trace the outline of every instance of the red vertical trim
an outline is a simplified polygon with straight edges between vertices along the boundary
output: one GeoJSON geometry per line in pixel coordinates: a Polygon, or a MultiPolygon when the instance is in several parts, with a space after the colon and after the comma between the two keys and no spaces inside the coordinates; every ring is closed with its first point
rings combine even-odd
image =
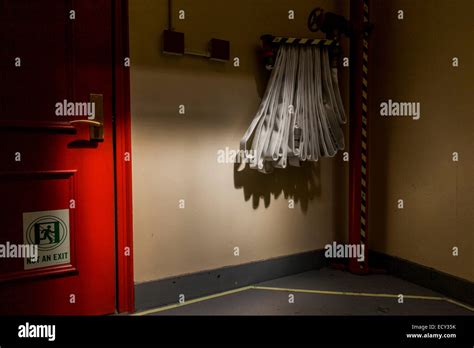
{"type": "Polygon", "coordinates": [[[117,279],[118,295],[117,307],[118,312],[134,312],[133,250],[132,179],[131,154],[131,123],[130,100],[130,80],[129,67],[124,66],[124,59],[129,56],[128,0],[113,1],[115,21],[114,35],[115,41],[114,63],[115,83],[115,101],[116,179],[116,199],[117,259],[117,279]],[[124,255],[127,247],[130,252],[130,256],[124,255]],[[125,161],[126,152],[130,157],[130,161],[125,161]]]}
{"type": "MultiPolygon", "coordinates": [[[[349,244],[365,244],[365,261],[361,264],[355,259],[350,259],[349,264],[349,270],[354,273],[361,274],[368,273],[368,230],[365,231],[365,239],[361,235],[361,203],[362,198],[361,194],[362,142],[362,105],[363,99],[362,95],[363,77],[363,30],[355,30],[352,35],[351,40],[351,56],[350,60],[351,72],[351,81],[350,85],[351,95],[350,144],[350,164],[349,173],[350,177],[349,188],[349,244]]],[[[351,0],[351,22],[354,28],[363,29],[364,13],[364,4],[368,0],[351,0]]],[[[366,200],[366,211],[368,211],[368,194],[366,200]]]]}

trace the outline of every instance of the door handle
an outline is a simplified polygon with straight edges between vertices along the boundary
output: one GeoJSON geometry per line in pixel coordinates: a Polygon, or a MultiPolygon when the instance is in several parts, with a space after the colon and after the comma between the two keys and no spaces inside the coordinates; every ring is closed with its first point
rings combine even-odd
{"type": "Polygon", "coordinates": [[[89,120],[75,120],[68,122],[71,124],[88,124],[94,126],[103,126],[103,124],[101,122],[89,120]]]}
{"type": "Polygon", "coordinates": [[[82,124],[87,124],[91,127],[89,127],[90,131],[90,140],[93,141],[102,141],[104,140],[104,136],[103,123],[97,121],[87,120],[74,120],[69,122],[71,125],[82,124]]]}
{"type": "Polygon", "coordinates": [[[68,122],[72,125],[79,125],[84,124],[89,125],[90,133],[90,141],[99,142],[104,141],[104,125],[103,120],[104,122],[103,111],[103,94],[90,94],[89,102],[95,104],[95,120],[91,120],[87,119],[75,120],[68,122]]]}

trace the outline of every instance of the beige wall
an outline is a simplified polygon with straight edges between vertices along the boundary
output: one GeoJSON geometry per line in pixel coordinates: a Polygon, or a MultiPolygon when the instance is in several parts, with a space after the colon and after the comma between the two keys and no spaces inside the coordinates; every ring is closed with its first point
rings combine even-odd
{"type": "MultiPolygon", "coordinates": [[[[251,171],[235,172],[233,164],[217,164],[217,150],[227,148],[238,149],[239,141],[254,115],[265,87],[264,72],[257,54],[260,43],[259,36],[265,33],[301,37],[311,36],[306,27],[307,14],[317,5],[347,16],[347,1],[315,1],[311,0],[294,1],[254,0],[223,1],[219,0],[174,0],[174,10],[186,10],[186,21],[179,21],[175,18],[175,29],[186,33],[186,47],[193,50],[203,50],[211,37],[231,40],[231,57],[239,56],[241,68],[234,68],[231,63],[211,62],[203,58],[167,56],[160,54],[161,34],[167,25],[167,0],[132,0],[130,4],[132,114],[135,282],[141,282],[318,249],[346,233],[347,209],[347,169],[340,154],[336,159],[322,160],[318,166],[280,171],[268,176],[251,171]],[[288,208],[288,198],[299,200],[294,210],[288,208]],[[177,115],[179,104],[186,105],[186,116],[177,115]],[[286,16],[291,8],[296,14],[296,20],[290,22],[286,16]],[[186,209],[178,209],[179,199],[185,199],[186,209]],[[240,248],[240,257],[235,257],[232,250],[236,246],[240,248]]],[[[348,71],[342,71],[343,91],[347,103],[348,71]]]]}
{"type": "Polygon", "coordinates": [[[371,213],[371,245],[374,249],[428,266],[466,279],[474,280],[474,251],[473,247],[474,225],[474,119],[473,115],[474,107],[473,83],[474,77],[472,37],[472,15],[474,11],[474,2],[470,0],[430,1],[396,0],[374,0],[372,6],[372,17],[375,24],[371,58],[371,113],[372,117],[370,146],[371,152],[371,213]],[[400,118],[383,118],[378,115],[380,101],[389,100],[421,102],[421,119],[417,121],[400,118]],[[405,20],[396,20],[396,11],[400,9],[404,10],[405,20]],[[459,57],[460,66],[454,69],[451,64],[452,57],[459,57]],[[397,199],[404,199],[405,209],[397,210],[397,199]],[[459,257],[452,257],[452,246],[459,246],[459,257]],[[460,156],[460,161],[453,164],[452,155],[456,150],[460,156]]]}

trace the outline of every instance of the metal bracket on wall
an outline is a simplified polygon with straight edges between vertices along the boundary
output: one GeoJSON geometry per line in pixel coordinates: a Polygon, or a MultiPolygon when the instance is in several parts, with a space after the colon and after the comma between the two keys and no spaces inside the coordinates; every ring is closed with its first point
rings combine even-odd
{"type": "Polygon", "coordinates": [[[267,70],[272,70],[275,62],[276,52],[280,45],[290,45],[313,46],[321,46],[335,48],[339,49],[339,41],[330,39],[304,38],[295,38],[274,36],[269,34],[261,35],[261,39],[263,48],[263,57],[265,66],[267,70]]]}
{"type": "Polygon", "coordinates": [[[163,53],[167,54],[176,55],[187,55],[203,57],[208,58],[212,60],[223,61],[228,61],[230,58],[230,42],[228,41],[212,38],[209,43],[209,47],[207,52],[202,52],[191,50],[186,50],[184,40],[184,33],[168,30],[163,31],[163,53]]]}
{"type": "Polygon", "coordinates": [[[192,50],[185,50],[184,33],[175,31],[173,27],[172,17],[172,0],[168,0],[168,29],[163,31],[163,53],[174,55],[186,55],[203,57],[218,61],[228,61],[230,58],[230,41],[212,38],[209,43],[208,51],[203,52],[192,50]]]}

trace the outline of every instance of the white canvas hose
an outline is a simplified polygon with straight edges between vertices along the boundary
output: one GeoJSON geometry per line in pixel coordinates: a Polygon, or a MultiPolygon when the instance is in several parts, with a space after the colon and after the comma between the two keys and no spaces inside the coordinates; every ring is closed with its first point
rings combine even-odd
{"type": "Polygon", "coordinates": [[[270,172],[275,168],[284,168],[288,165],[300,166],[300,161],[316,161],[323,156],[331,157],[344,148],[344,136],[341,126],[346,120],[342,99],[340,95],[336,68],[331,69],[329,62],[329,56],[327,48],[282,45],[278,50],[276,62],[260,106],[255,116],[240,142],[240,149],[243,150],[245,162],[252,168],[264,173],[270,172]]]}

